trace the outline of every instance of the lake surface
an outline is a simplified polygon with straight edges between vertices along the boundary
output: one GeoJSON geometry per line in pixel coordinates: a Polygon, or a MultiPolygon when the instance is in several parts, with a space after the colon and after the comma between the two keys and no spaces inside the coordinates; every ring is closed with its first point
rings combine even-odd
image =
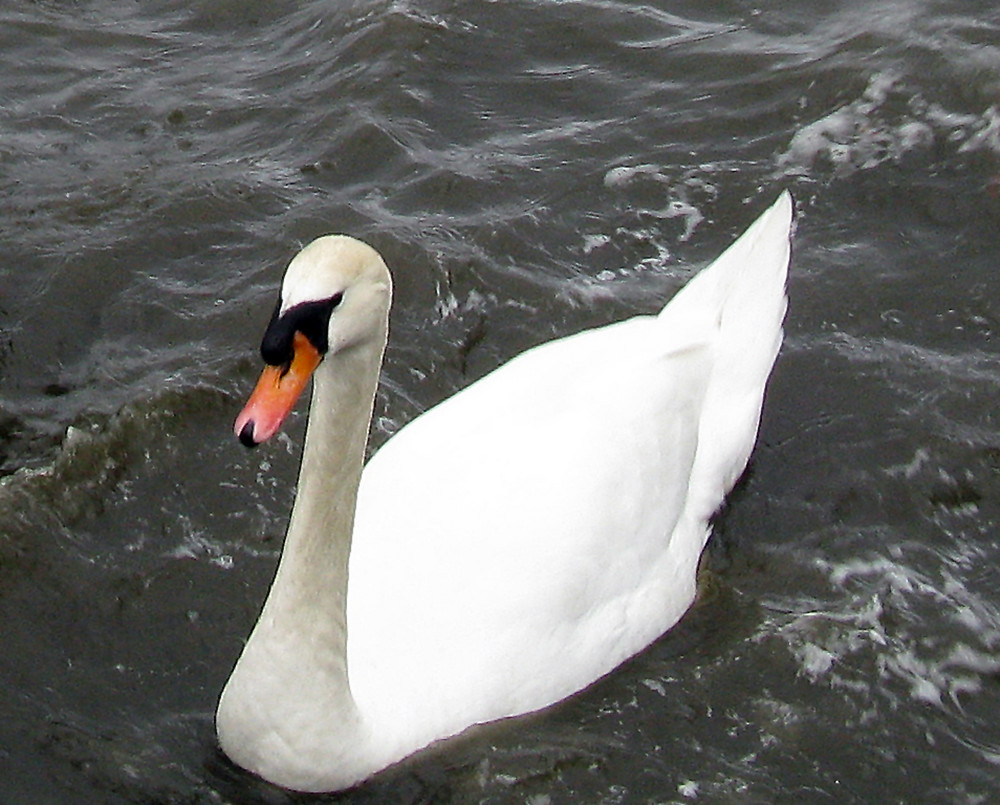
{"type": "Polygon", "coordinates": [[[373,2],[42,2],[0,9],[0,804],[93,803],[980,803],[1000,801],[1000,228],[1000,11],[993,3],[919,0],[816,2],[373,2]],[[231,423],[259,372],[258,344],[286,261],[310,238],[337,230],[370,240],[396,272],[396,299],[372,442],[530,345],[658,307],[784,189],[799,205],[786,341],[770,384],[757,452],[718,525],[704,561],[701,598],[681,624],[641,655],[579,696],[542,714],[475,730],[338,797],[296,797],[242,774],[216,750],[211,722],[216,699],[259,609],[277,558],[295,483],[303,411],[276,443],[248,453],[231,436],[231,423]]]}

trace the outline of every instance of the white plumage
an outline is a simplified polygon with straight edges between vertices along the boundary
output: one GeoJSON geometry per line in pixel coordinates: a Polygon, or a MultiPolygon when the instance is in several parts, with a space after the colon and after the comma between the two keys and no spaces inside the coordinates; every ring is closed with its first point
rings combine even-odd
{"type": "MultiPolygon", "coordinates": [[[[657,316],[643,316],[539,345],[404,426],[361,470],[385,334],[391,282],[380,257],[363,243],[340,237],[323,238],[306,248],[288,267],[277,322],[299,304],[342,296],[328,321],[329,351],[317,368],[299,487],[282,559],[265,608],[221,699],[217,722],[222,747],[236,762],[283,786],[310,791],[345,788],[428,744],[477,723],[536,710],[576,692],[643,648],[678,620],[694,600],[697,564],[709,532],[709,519],[743,470],[755,441],[764,389],[781,341],[792,205],[786,192],[730,249],[688,283],[657,316]]],[[[263,416],[256,408],[239,419],[237,430],[251,435],[263,416]]]]}

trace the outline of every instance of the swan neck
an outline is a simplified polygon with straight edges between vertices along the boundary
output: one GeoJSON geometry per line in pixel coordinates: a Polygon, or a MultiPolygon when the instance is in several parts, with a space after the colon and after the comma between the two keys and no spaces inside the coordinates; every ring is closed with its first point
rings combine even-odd
{"type": "Polygon", "coordinates": [[[347,576],[356,501],[385,339],[377,344],[357,346],[327,357],[316,371],[296,499],[278,568],[260,617],[220,699],[216,726],[222,747],[235,761],[280,784],[302,790],[326,790],[333,784],[352,784],[373,770],[363,718],[351,693],[347,661],[347,576]]]}
{"type": "Polygon", "coordinates": [[[355,508],[384,342],[376,347],[362,345],[327,357],[316,371],[296,497],[278,569],[259,620],[245,652],[295,656],[295,662],[285,668],[281,686],[293,690],[311,690],[309,707],[323,707],[347,721],[357,717],[348,677],[346,609],[349,559],[355,508]]]}
{"type": "Polygon", "coordinates": [[[336,627],[339,639],[327,643],[334,635],[327,635],[317,644],[345,655],[347,574],[356,503],[383,349],[364,345],[328,357],[314,374],[313,391],[295,502],[272,594],[284,600],[283,609],[293,613],[300,629],[305,614],[314,611],[318,617],[309,620],[313,628],[336,627]]]}

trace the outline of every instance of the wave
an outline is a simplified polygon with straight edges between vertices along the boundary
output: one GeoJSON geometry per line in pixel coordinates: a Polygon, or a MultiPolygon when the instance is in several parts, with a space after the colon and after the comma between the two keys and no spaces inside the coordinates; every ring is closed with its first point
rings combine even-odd
{"type": "Polygon", "coordinates": [[[96,418],[69,426],[49,461],[21,468],[0,479],[0,508],[4,513],[4,530],[0,534],[0,567],[25,561],[42,532],[70,535],[74,524],[100,515],[110,492],[118,486],[127,473],[146,463],[151,445],[160,444],[170,439],[183,419],[194,414],[231,409],[235,404],[229,393],[211,385],[200,384],[188,387],[165,389],[125,405],[113,416],[96,418]]]}

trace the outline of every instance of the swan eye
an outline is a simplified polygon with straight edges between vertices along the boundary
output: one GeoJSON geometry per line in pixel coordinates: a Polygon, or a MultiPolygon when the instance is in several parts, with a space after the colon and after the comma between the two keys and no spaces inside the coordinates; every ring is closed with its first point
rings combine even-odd
{"type": "Polygon", "coordinates": [[[294,336],[296,332],[301,332],[312,344],[321,355],[325,354],[328,348],[328,331],[330,319],[334,309],[340,304],[343,298],[343,293],[339,292],[327,299],[301,303],[281,312],[281,302],[280,298],[262,340],[260,353],[266,363],[273,366],[289,366],[292,360],[294,336]]]}

